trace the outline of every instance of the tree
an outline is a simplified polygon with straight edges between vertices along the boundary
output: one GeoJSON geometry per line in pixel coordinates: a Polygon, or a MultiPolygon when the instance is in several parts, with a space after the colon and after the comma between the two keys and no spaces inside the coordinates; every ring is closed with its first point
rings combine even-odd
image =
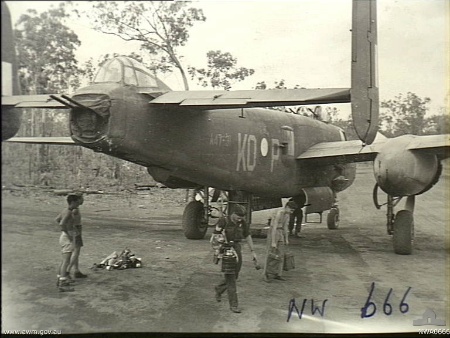
{"type": "Polygon", "coordinates": [[[235,58],[228,52],[222,52],[219,50],[214,51],[209,51],[207,54],[207,68],[198,69],[194,67],[188,67],[188,72],[191,76],[191,79],[197,79],[198,83],[204,87],[211,86],[213,89],[220,88],[227,90],[231,89],[233,83],[244,80],[245,78],[254,74],[254,69],[250,69],[243,67],[237,67],[237,58],[235,58]]]}
{"type": "MultiPolygon", "coordinates": [[[[281,89],[288,89],[288,87],[287,87],[284,79],[279,80],[281,81],[275,81],[274,83],[274,87],[272,88],[268,88],[268,86],[265,81],[262,81],[258,82],[254,88],[256,90],[260,90],[281,89]]],[[[298,108],[292,107],[278,106],[276,107],[267,107],[268,109],[281,110],[279,111],[300,113],[300,109],[303,107],[296,107],[298,108]]],[[[295,89],[303,88],[298,85],[296,85],[292,88],[295,89]]],[[[307,108],[303,106],[304,110],[305,115],[306,114],[307,108]]]]}
{"type": "Polygon", "coordinates": [[[429,108],[427,106],[431,100],[427,97],[421,98],[414,93],[408,92],[405,97],[401,93],[392,100],[382,101],[380,107],[386,110],[381,111],[379,125],[381,130],[388,136],[394,137],[405,134],[421,135],[425,126],[425,115],[429,108]]]}
{"type": "MultiPolygon", "coordinates": [[[[38,184],[44,182],[40,179],[46,174],[45,183],[55,187],[104,189],[105,185],[121,190],[125,184],[131,185],[138,181],[147,182],[152,180],[144,167],[102,154],[80,147],[15,144],[4,143],[2,147],[2,181],[19,184],[38,184]]],[[[57,93],[77,88],[83,76],[92,81],[94,74],[95,63],[92,59],[82,66],[78,65],[74,57],[74,50],[79,44],[77,36],[64,26],[63,21],[67,17],[64,5],[40,14],[32,10],[20,18],[16,25],[16,45],[20,62],[20,69],[22,77],[22,89],[24,93],[35,94],[57,93]]],[[[24,112],[18,136],[68,136],[68,110],[42,110],[42,114],[37,114],[34,109],[24,112]]],[[[138,59],[138,55],[129,55],[138,59]]],[[[105,60],[100,59],[97,64],[105,60]]]]}
{"type": "Polygon", "coordinates": [[[19,65],[18,69],[21,88],[23,94],[41,94],[65,91],[72,87],[77,87],[78,73],[77,61],[74,53],[76,48],[81,44],[76,34],[71,31],[63,22],[65,18],[69,16],[66,12],[65,4],[61,3],[58,8],[51,7],[49,10],[38,15],[35,10],[29,9],[26,14],[21,16],[15,26],[15,39],[19,65]]]}
{"type": "Polygon", "coordinates": [[[275,81],[275,85],[274,89],[288,89],[285,84],[285,80],[283,79],[282,78],[279,82],[275,81]]]}
{"type": "MultiPolygon", "coordinates": [[[[254,89],[260,90],[271,89],[288,89],[288,88],[284,79],[279,80],[281,81],[276,81],[275,80],[274,85],[272,88],[268,88],[268,86],[265,81],[261,81],[257,83],[254,89]]],[[[297,85],[294,86],[293,89],[299,89],[304,88],[306,87],[302,87],[297,84],[297,85]]]]}
{"type": "Polygon", "coordinates": [[[165,72],[172,71],[172,67],[178,69],[184,82],[185,90],[189,89],[186,73],[181,63],[181,57],[176,49],[185,45],[189,37],[189,28],[199,21],[206,21],[202,10],[188,6],[188,2],[180,1],[172,1],[168,2],[160,1],[128,1],[124,2],[106,1],[96,1],[92,3],[92,10],[86,13],[93,23],[96,30],[108,34],[115,35],[126,41],[136,41],[141,43],[141,49],[154,56],[159,56],[159,60],[155,61],[154,67],[160,71],[165,72]]]}
{"type": "Polygon", "coordinates": [[[450,134],[450,115],[446,112],[446,108],[442,106],[440,113],[431,116],[425,119],[425,126],[422,134],[450,134]]]}
{"type": "MultiPolygon", "coordinates": [[[[75,50],[80,44],[77,35],[70,30],[64,23],[64,19],[68,17],[65,4],[61,3],[57,8],[52,7],[47,11],[39,14],[34,10],[28,10],[26,14],[22,15],[15,25],[15,42],[18,58],[18,68],[21,90],[23,94],[43,94],[68,91],[79,86],[79,71],[75,57],[75,50]]],[[[42,110],[41,114],[36,114],[35,110],[31,110],[31,120],[28,128],[23,126],[21,132],[27,135],[51,136],[53,129],[53,124],[47,123],[48,119],[52,122],[57,120],[58,112],[49,112],[42,110]]],[[[48,146],[40,145],[38,157],[31,153],[26,156],[30,162],[30,170],[42,172],[49,169],[50,163],[48,152],[48,146]]],[[[22,118],[27,119],[26,113],[22,118]]]]}
{"type": "Polygon", "coordinates": [[[346,119],[342,119],[339,115],[339,113],[340,113],[338,108],[334,107],[327,106],[325,109],[327,119],[326,122],[341,128],[345,133],[348,140],[357,140],[359,139],[356,133],[351,116],[350,114],[346,119]]]}
{"type": "Polygon", "coordinates": [[[266,85],[265,81],[261,81],[257,83],[254,89],[257,90],[263,90],[267,89],[267,83],[266,85]]]}
{"type": "Polygon", "coordinates": [[[88,60],[83,63],[80,67],[80,74],[88,83],[92,83],[94,79],[96,72],[96,68],[94,64],[94,61],[92,57],[91,56],[88,60]]]}

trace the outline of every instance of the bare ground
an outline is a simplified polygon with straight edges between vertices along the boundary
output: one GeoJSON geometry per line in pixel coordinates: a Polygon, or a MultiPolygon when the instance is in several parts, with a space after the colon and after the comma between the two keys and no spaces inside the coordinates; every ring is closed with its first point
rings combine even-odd
{"type": "MultiPolygon", "coordinates": [[[[239,298],[243,314],[234,314],[229,311],[226,298],[219,304],[214,299],[213,287],[221,278],[219,266],[213,264],[209,238],[210,230],[204,240],[186,240],[182,232],[181,223],[185,192],[154,188],[148,192],[104,195],[88,195],[82,207],[85,245],[80,256],[81,269],[90,276],[84,280],[77,280],[74,293],[59,293],[55,287],[57,266],[60,262],[59,230],[53,219],[65,205],[65,198],[37,189],[24,189],[2,192],[2,332],[9,330],[55,330],[66,333],[125,332],[375,332],[418,331],[412,324],[429,307],[449,325],[449,182],[446,174],[430,192],[418,197],[415,214],[416,234],[414,255],[402,256],[393,254],[391,239],[385,231],[385,209],[375,210],[371,195],[374,180],[370,168],[362,167],[353,186],[340,195],[341,221],[339,230],[329,231],[324,224],[307,223],[302,232],[302,238],[292,238],[291,250],[296,258],[296,269],[285,273],[286,282],[262,283],[261,272],[254,269],[248,249],[244,247],[243,271],[238,282],[239,298]],[[89,269],[112,252],[129,248],[143,260],[143,268],[115,271],[89,269]],[[373,282],[375,287],[370,301],[377,306],[374,316],[361,319],[361,310],[366,303],[373,282]],[[288,308],[294,298],[299,311],[305,303],[302,319],[295,311],[288,322],[288,308]],[[326,299],[324,315],[312,314],[311,303],[321,307],[326,299]],[[399,307],[402,303],[408,305],[408,312],[402,313],[399,307]]],[[[262,262],[265,255],[265,238],[254,238],[256,253],[262,262]]],[[[260,227],[267,220],[268,211],[254,213],[255,226],[260,227]]]]}

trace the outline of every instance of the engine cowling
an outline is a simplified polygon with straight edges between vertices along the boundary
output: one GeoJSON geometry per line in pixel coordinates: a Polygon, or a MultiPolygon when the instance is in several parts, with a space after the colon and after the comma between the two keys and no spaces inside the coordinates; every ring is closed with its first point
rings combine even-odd
{"type": "Polygon", "coordinates": [[[441,172],[441,165],[436,155],[424,152],[407,150],[408,146],[415,136],[412,135],[405,135],[388,140],[383,146],[374,161],[374,172],[375,178],[380,188],[386,193],[395,197],[416,195],[424,192],[431,188],[438,180],[441,172]]]}
{"type": "Polygon", "coordinates": [[[10,108],[2,107],[1,116],[2,114],[2,132],[1,137],[2,141],[6,140],[16,135],[20,127],[22,113],[19,109],[15,108],[10,108]]]}

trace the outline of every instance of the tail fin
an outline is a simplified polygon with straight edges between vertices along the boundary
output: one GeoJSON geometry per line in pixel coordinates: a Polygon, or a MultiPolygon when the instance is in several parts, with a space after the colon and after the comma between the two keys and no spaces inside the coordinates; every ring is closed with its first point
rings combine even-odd
{"type": "Polygon", "coordinates": [[[377,59],[377,25],[376,0],[353,0],[352,27],[352,51],[351,84],[351,96],[352,114],[355,131],[360,139],[366,144],[371,144],[374,140],[376,136],[378,128],[379,104],[379,99],[377,59]]]}

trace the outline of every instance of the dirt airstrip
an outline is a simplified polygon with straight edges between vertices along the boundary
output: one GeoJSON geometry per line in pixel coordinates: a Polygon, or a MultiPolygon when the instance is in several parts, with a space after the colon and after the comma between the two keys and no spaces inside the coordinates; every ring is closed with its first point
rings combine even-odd
{"type": "MultiPolygon", "coordinates": [[[[369,167],[362,167],[353,186],[339,195],[341,221],[339,230],[329,231],[325,224],[309,223],[304,226],[301,238],[292,238],[290,247],[296,258],[296,269],[285,274],[287,281],[267,284],[262,281],[261,272],[254,269],[248,248],[244,246],[243,270],[238,282],[239,299],[243,314],[234,314],[229,311],[226,298],[220,303],[215,302],[213,288],[221,277],[219,266],[212,264],[212,252],[209,242],[210,229],[204,240],[186,240],[181,229],[181,219],[186,192],[159,188],[133,193],[87,195],[82,208],[85,244],[80,257],[81,270],[90,276],[75,283],[75,293],[59,293],[56,287],[56,269],[60,261],[59,230],[53,219],[65,205],[65,199],[49,191],[27,188],[2,191],[2,330],[54,330],[64,333],[126,332],[375,332],[419,331],[412,321],[421,317],[426,309],[431,309],[449,325],[449,229],[449,182],[447,173],[432,190],[417,198],[415,216],[415,249],[411,256],[395,255],[385,228],[385,209],[376,210],[372,201],[373,175],[369,167]],[[112,252],[128,248],[143,260],[143,268],[115,271],[90,268],[112,252]],[[361,318],[362,310],[371,301],[377,308],[365,308],[374,315],[361,318]],[[293,303],[302,314],[300,320],[293,303]],[[289,307],[293,311],[289,320],[289,307]]],[[[256,252],[262,262],[265,255],[265,238],[254,238],[256,252]]],[[[267,221],[267,211],[254,213],[255,228],[267,221]]]]}

